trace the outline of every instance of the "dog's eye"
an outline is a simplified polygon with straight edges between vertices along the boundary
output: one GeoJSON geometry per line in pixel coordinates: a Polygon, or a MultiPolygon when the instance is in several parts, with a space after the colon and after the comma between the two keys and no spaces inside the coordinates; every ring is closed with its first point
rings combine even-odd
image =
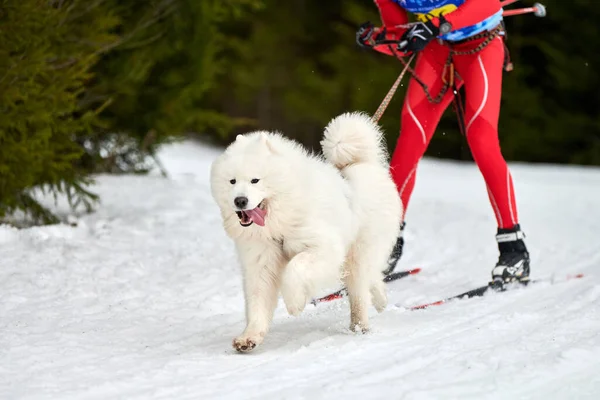
{"type": "Polygon", "coordinates": [[[236,179],[232,179],[229,181],[232,185],[236,183],[236,179]]]}
{"type": "Polygon", "coordinates": [[[250,183],[255,184],[259,182],[259,179],[257,178],[255,178],[250,181],[252,182],[250,183]]]}

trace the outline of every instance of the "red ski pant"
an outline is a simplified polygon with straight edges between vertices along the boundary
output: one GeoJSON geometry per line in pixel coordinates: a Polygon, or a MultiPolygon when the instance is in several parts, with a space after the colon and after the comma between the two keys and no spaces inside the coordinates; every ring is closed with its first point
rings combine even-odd
{"type": "MultiPolygon", "coordinates": [[[[466,55],[454,55],[454,66],[461,79],[456,81],[458,89],[464,85],[465,94],[464,117],[466,132],[466,138],[475,162],[485,181],[489,198],[499,228],[511,228],[518,223],[518,217],[512,178],[500,148],[498,134],[498,122],[500,109],[504,51],[503,38],[497,37],[481,51],[466,55]]],[[[404,206],[405,214],[415,183],[417,165],[424,154],[442,115],[453,99],[453,92],[451,88],[439,104],[432,103],[427,99],[424,89],[415,79],[410,79],[401,116],[401,130],[390,164],[391,172],[404,206]]],[[[420,54],[415,67],[415,73],[429,89],[431,95],[435,98],[443,86],[442,77],[445,63],[449,53],[449,48],[433,40],[420,54]]],[[[465,51],[477,47],[481,39],[453,46],[456,51],[465,51]]]]}

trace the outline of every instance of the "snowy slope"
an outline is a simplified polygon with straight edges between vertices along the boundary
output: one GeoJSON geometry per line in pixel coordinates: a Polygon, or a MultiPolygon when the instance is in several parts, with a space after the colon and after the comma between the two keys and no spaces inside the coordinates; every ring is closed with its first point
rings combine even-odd
{"type": "MultiPolygon", "coordinates": [[[[209,164],[218,151],[190,143],[170,146],[160,155],[172,177],[167,180],[157,174],[145,177],[99,177],[95,189],[104,199],[96,214],[82,216],[77,227],[55,226],[18,230],[0,225],[0,399],[509,399],[600,399],[600,210],[600,170],[568,167],[512,165],[520,216],[532,257],[534,278],[583,272],[586,278],[552,286],[540,285],[521,291],[463,301],[421,311],[408,311],[402,307],[430,301],[484,284],[496,259],[495,223],[482,178],[473,165],[423,160],[408,215],[406,254],[399,268],[423,267],[422,274],[389,284],[391,306],[381,315],[372,310],[373,333],[361,337],[347,332],[348,308],[345,300],[308,308],[299,318],[288,316],[280,302],[270,335],[258,351],[246,355],[234,354],[229,343],[245,327],[240,274],[232,243],[226,238],[208,188],[209,164]]],[[[65,204],[57,206],[67,213],[65,204]]]]}

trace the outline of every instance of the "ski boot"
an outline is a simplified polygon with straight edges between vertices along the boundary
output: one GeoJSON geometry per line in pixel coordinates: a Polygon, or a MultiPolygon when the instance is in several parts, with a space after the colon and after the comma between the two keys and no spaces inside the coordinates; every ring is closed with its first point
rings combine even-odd
{"type": "Polygon", "coordinates": [[[517,282],[523,284],[527,284],[529,280],[530,270],[530,260],[528,251],[523,240],[525,236],[521,230],[519,223],[512,228],[508,229],[499,228],[496,237],[500,254],[498,261],[492,271],[492,280],[489,285],[496,289],[502,289],[505,284],[517,282]]]}
{"type": "Polygon", "coordinates": [[[400,226],[399,234],[396,242],[390,255],[388,259],[388,268],[383,272],[385,276],[391,274],[394,270],[402,254],[404,244],[403,233],[405,225],[405,222],[403,221],[400,226]]]}

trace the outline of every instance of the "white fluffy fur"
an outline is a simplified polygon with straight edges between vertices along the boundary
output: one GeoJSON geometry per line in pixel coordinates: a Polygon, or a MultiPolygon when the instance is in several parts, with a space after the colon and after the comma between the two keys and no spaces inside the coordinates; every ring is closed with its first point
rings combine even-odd
{"type": "Polygon", "coordinates": [[[345,284],[349,290],[351,330],[365,332],[369,329],[368,308],[371,303],[380,312],[387,306],[387,298],[382,272],[397,237],[402,210],[397,190],[389,174],[386,153],[381,141],[381,130],[363,113],[346,113],[332,120],[326,128],[322,142],[324,158],[309,154],[300,144],[277,133],[261,131],[240,135],[214,162],[211,169],[211,191],[220,209],[225,231],[234,242],[242,264],[246,305],[246,329],[232,342],[237,351],[248,351],[262,343],[268,331],[280,292],[290,315],[299,315],[314,295],[327,288],[345,284]],[[248,197],[250,209],[263,202],[267,212],[264,228],[253,223],[250,227],[240,226],[232,199],[241,195],[248,197]],[[250,183],[253,178],[259,179],[258,183],[250,183]]]}

